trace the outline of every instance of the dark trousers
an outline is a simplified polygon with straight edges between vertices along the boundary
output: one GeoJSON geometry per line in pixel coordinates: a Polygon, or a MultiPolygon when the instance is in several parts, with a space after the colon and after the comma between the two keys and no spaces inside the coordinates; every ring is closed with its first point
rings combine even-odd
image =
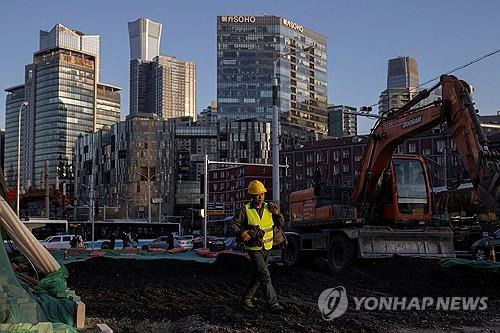
{"type": "Polygon", "coordinates": [[[249,250],[247,251],[252,262],[253,270],[252,275],[244,294],[243,299],[252,299],[260,285],[264,289],[265,297],[268,305],[272,305],[277,303],[277,299],[275,291],[272,285],[270,273],[268,269],[268,262],[270,251],[263,249],[259,250],[249,250]]]}

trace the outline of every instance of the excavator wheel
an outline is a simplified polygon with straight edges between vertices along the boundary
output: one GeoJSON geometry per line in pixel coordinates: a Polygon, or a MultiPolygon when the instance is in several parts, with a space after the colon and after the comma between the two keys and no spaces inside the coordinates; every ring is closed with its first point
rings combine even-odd
{"type": "Polygon", "coordinates": [[[350,266],[352,262],[356,259],[357,255],[355,244],[353,241],[342,235],[337,235],[332,238],[330,242],[328,253],[328,262],[330,270],[333,274],[337,274],[343,271],[350,266]]]}
{"type": "Polygon", "coordinates": [[[293,237],[288,236],[288,244],[286,248],[282,250],[281,258],[284,265],[285,266],[295,266],[299,261],[299,257],[300,253],[299,248],[299,241],[298,237],[293,236],[293,237]]]}

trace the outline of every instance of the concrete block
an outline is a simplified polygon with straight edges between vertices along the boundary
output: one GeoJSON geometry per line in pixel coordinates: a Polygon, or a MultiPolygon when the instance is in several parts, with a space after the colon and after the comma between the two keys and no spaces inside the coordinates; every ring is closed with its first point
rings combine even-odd
{"type": "Polygon", "coordinates": [[[99,330],[99,332],[106,333],[113,333],[113,331],[108,325],[104,324],[97,324],[97,326],[99,330]]]}
{"type": "Polygon", "coordinates": [[[77,308],[76,313],[76,327],[77,329],[81,329],[84,328],[85,324],[85,303],[84,303],[81,301],[76,301],[77,308]]]}
{"type": "Polygon", "coordinates": [[[36,329],[36,332],[41,333],[54,333],[53,326],[52,328],[52,323],[48,322],[41,322],[39,323],[32,328],[36,329]]]}

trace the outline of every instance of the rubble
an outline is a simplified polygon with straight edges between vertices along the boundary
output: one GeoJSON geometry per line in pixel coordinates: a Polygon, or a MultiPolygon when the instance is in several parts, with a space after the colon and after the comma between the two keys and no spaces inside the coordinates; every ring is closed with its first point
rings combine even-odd
{"type": "Polygon", "coordinates": [[[423,329],[444,330],[478,328],[482,330],[500,328],[500,277],[498,273],[485,274],[477,270],[447,269],[440,266],[437,260],[409,258],[400,258],[363,262],[355,265],[342,275],[331,276],[326,269],[310,263],[308,267],[291,268],[273,264],[270,268],[275,288],[285,311],[278,315],[267,314],[261,297],[257,302],[258,310],[251,314],[241,309],[238,302],[247,281],[249,269],[247,257],[223,254],[212,264],[173,260],[139,260],[98,258],[66,265],[70,273],[68,285],[87,301],[87,328],[94,323],[106,323],[116,332],[155,332],[172,331],[201,332],[266,332],[285,331],[315,332],[356,330],[363,331],[411,331],[423,329]],[[356,311],[352,303],[344,315],[331,321],[323,320],[317,305],[318,297],[323,289],[344,286],[349,296],[468,296],[488,297],[488,309],[483,311],[356,311]]]}

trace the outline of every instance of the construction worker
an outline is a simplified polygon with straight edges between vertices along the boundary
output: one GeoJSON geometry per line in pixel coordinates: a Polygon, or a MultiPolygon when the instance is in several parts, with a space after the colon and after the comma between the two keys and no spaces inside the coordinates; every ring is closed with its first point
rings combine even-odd
{"type": "Polygon", "coordinates": [[[251,201],[241,208],[239,212],[234,217],[231,225],[237,236],[237,240],[244,243],[247,252],[252,262],[253,273],[241,300],[241,305],[248,310],[254,310],[255,306],[252,301],[259,285],[265,290],[265,296],[269,309],[273,313],[277,313],[283,310],[283,307],[278,303],[275,291],[271,281],[271,277],[268,268],[268,261],[269,255],[273,246],[273,225],[281,229],[284,225],[284,219],[275,203],[265,203],[265,194],[267,191],[263,183],[257,180],[253,180],[249,185],[248,192],[251,197],[251,201]]]}

